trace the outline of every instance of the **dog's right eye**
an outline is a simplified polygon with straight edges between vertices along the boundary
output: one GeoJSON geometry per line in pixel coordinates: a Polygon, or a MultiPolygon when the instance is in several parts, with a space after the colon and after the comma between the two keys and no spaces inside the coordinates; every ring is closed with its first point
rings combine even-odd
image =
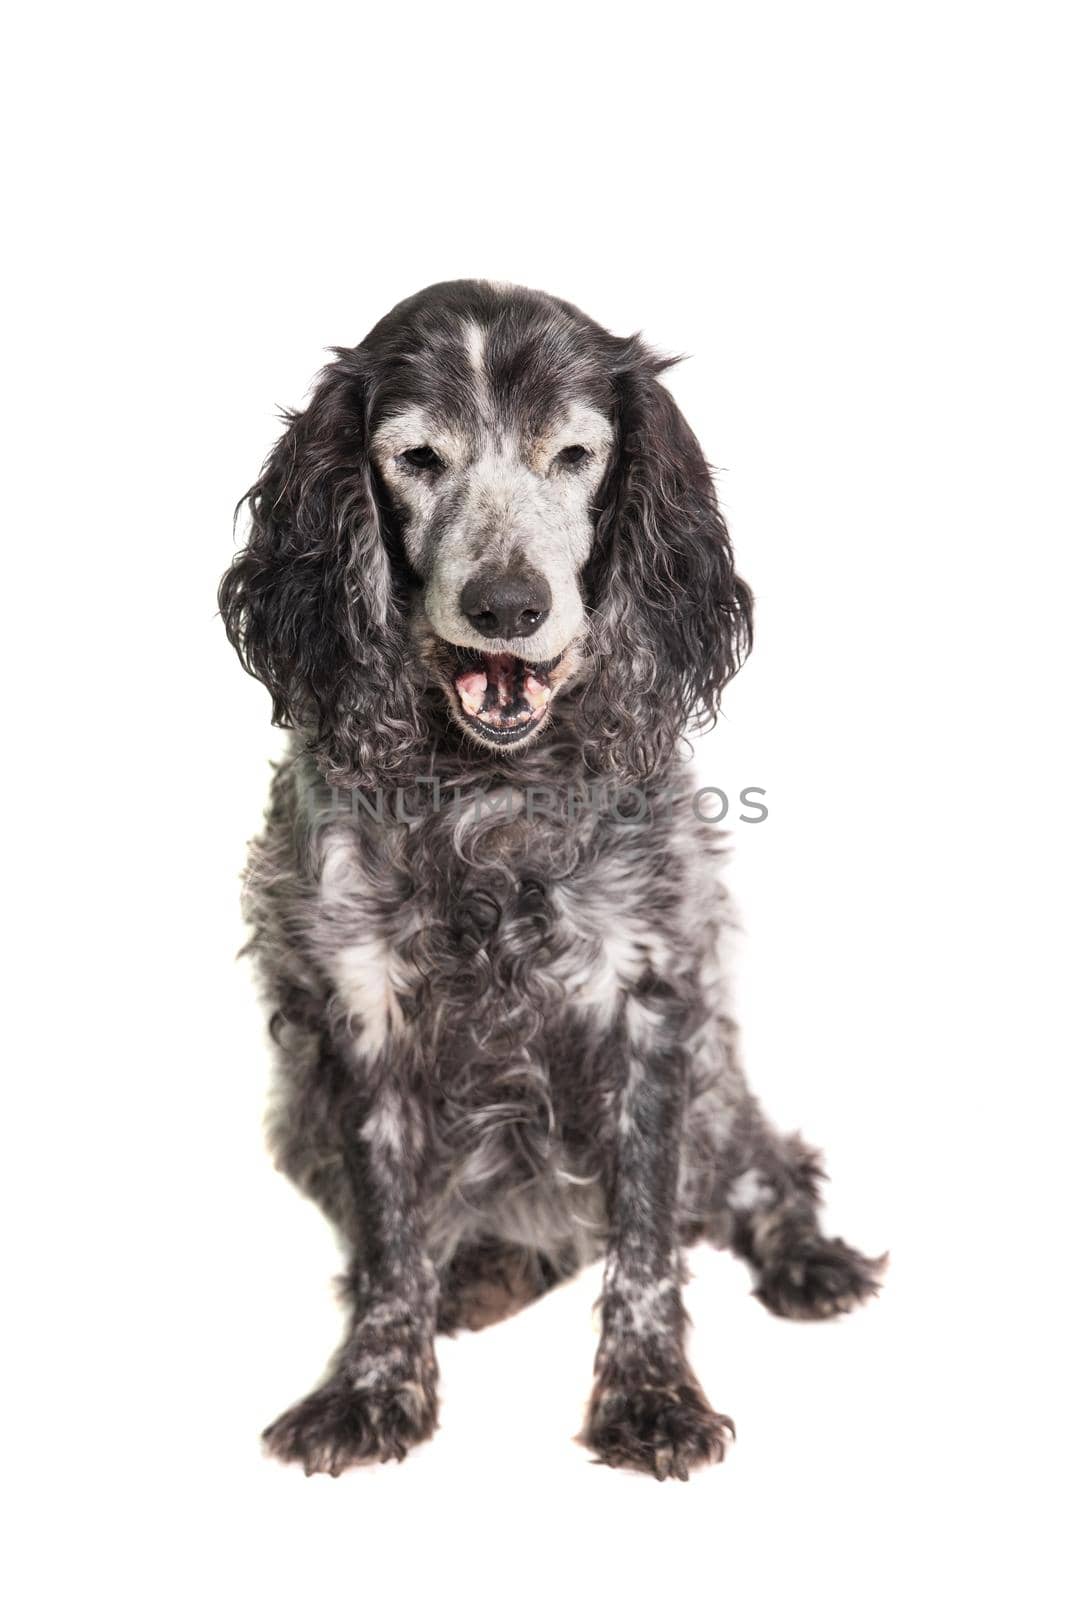
{"type": "Polygon", "coordinates": [[[440,470],[445,464],[432,448],[424,446],[403,451],[400,458],[405,464],[420,472],[440,470]]]}

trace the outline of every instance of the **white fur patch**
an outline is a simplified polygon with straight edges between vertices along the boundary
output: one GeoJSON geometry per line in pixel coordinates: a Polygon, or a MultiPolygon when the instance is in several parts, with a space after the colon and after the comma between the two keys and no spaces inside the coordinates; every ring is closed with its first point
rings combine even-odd
{"type": "MultiPolygon", "coordinates": [[[[669,972],[674,957],[664,939],[638,914],[626,909],[634,899],[628,863],[604,863],[598,873],[594,893],[590,884],[557,884],[553,892],[560,917],[583,936],[574,943],[560,974],[574,1003],[593,1012],[600,1027],[608,1027],[616,1015],[623,993],[647,973],[669,972]]],[[[649,1043],[659,1023],[657,1014],[635,996],[627,1003],[626,1024],[636,1045],[649,1043]]]]}
{"type": "Polygon", "coordinates": [[[657,1279],[636,1278],[626,1273],[614,1259],[608,1267],[605,1279],[605,1292],[617,1296],[624,1310],[627,1332],[641,1337],[662,1334],[669,1328],[672,1305],[677,1291],[677,1284],[671,1276],[657,1279]]]}
{"type": "Polygon", "coordinates": [[[405,1022],[399,999],[398,977],[388,944],[374,936],[366,936],[345,946],[333,958],[331,976],[339,1000],[347,1017],[359,1027],[361,1045],[370,1056],[378,1055],[391,1037],[403,1031],[405,1022]]]}
{"type": "Polygon", "coordinates": [[[774,1202],[776,1196],[774,1188],[759,1169],[751,1168],[740,1175],[731,1186],[727,1194],[727,1204],[734,1211],[745,1212],[761,1209],[774,1202]]]}
{"type": "Polygon", "coordinates": [[[474,382],[474,386],[480,411],[485,415],[488,411],[488,392],[486,378],[485,356],[486,330],[477,323],[469,322],[466,327],[466,346],[474,382]]]}
{"type": "Polygon", "coordinates": [[[364,1122],[362,1131],[364,1137],[369,1144],[395,1157],[401,1157],[405,1148],[405,1125],[398,1096],[392,1089],[383,1088],[379,1093],[376,1103],[364,1122]]]}
{"type": "Polygon", "coordinates": [[[399,999],[406,989],[407,971],[394,949],[400,932],[394,929],[380,934],[365,927],[367,898],[372,893],[361,866],[356,835],[348,823],[333,824],[324,835],[319,870],[319,898],[327,912],[332,947],[323,954],[342,1014],[359,1033],[361,1045],[370,1057],[377,1056],[388,1042],[408,1027],[399,999]],[[332,944],[346,925],[352,931],[337,947],[332,944]]]}

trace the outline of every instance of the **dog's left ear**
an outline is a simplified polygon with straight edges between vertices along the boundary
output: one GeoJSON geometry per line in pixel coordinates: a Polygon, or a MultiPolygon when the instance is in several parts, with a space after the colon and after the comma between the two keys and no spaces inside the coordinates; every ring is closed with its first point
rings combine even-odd
{"type": "Polygon", "coordinates": [[[617,772],[645,779],[664,767],[686,725],[714,723],[723,689],[745,660],[752,638],[752,595],[747,585],[736,575],[727,527],[720,512],[711,473],[695,436],[657,376],[673,362],[653,355],[638,339],[618,341],[615,374],[617,405],[617,455],[601,493],[602,512],[586,578],[597,667],[581,704],[589,747],[599,746],[617,772]]]}

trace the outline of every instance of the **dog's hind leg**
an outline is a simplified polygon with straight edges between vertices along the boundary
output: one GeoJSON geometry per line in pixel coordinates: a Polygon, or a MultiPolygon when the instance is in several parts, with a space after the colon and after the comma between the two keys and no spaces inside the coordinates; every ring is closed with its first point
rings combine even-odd
{"type": "Polygon", "coordinates": [[[698,1062],[688,1119],[682,1186],[683,1210],[690,1238],[704,1235],[743,1258],[753,1270],[756,1296],[774,1314],[797,1319],[822,1319],[849,1311],[877,1292],[887,1259],[866,1258],[840,1238],[827,1238],[819,1223],[819,1195],[824,1176],[818,1155],[796,1135],[782,1135],[770,1124],[747,1087],[736,1060],[733,1024],[724,1022],[712,1047],[698,1062]]]}

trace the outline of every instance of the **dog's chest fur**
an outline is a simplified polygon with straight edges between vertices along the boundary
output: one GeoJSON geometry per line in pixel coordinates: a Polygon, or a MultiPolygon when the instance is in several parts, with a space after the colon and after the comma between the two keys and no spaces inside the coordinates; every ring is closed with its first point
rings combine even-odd
{"type": "Polygon", "coordinates": [[[336,998],[371,1056],[389,1041],[433,1050],[436,1060],[484,1049],[515,1048],[591,1019],[602,1035],[625,998],[644,979],[678,969],[675,935],[689,908],[692,875],[667,842],[657,849],[655,835],[601,818],[578,822],[507,819],[493,809],[493,792],[427,817],[414,826],[333,823],[323,836],[315,892],[326,935],[315,931],[336,998]]]}
{"type": "MultiPolygon", "coordinates": [[[[679,840],[670,819],[640,828],[604,816],[506,818],[499,793],[445,806],[411,826],[344,815],[320,831],[300,870],[308,953],[369,1064],[404,1059],[421,1081],[428,1159],[447,1168],[446,1198],[430,1221],[431,1247],[443,1259],[490,1216],[495,1234],[544,1249],[554,1236],[592,1257],[601,1246],[604,1153],[624,1076],[628,1035],[659,1024],[641,997],[649,985],[696,986],[677,958],[688,929],[706,921],[708,881],[692,836],[679,840]]],[[[693,949],[693,972],[703,957],[693,949]]]]}

